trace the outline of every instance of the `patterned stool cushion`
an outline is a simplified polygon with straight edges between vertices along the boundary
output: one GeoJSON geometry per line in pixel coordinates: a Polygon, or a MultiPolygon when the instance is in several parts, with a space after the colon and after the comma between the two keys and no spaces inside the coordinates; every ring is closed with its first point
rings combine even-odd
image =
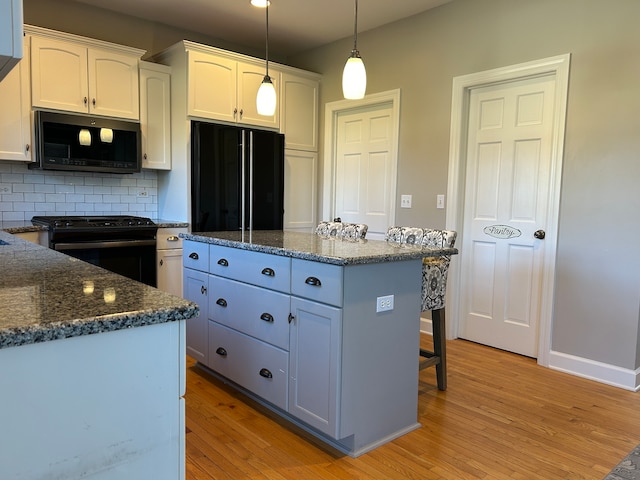
{"type": "MultiPolygon", "coordinates": [[[[450,255],[435,257],[427,257],[423,258],[422,275],[422,311],[433,310],[444,308],[445,302],[448,269],[450,262],[450,255]]],[[[429,247],[436,247],[453,248],[458,232],[447,230],[441,230],[413,227],[399,227],[393,226],[388,229],[385,237],[387,241],[404,244],[416,244],[429,247]]]]}
{"type": "Polygon", "coordinates": [[[315,230],[315,233],[321,236],[330,237],[334,237],[353,240],[360,239],[364,239],[368,230],[368,225],[333,221],[324,221],[319,223],[315,230]]]}

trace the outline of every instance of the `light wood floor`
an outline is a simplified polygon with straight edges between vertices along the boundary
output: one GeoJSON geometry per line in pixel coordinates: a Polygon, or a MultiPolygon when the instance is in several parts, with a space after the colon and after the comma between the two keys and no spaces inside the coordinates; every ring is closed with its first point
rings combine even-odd
{"type": "MultiPolygon", "coordinates": [[[[418,417],[422,427],[355,459],[343,455],[318,441],[212,377],[189,358],[187,371],[186,424],[187,480],[232,479],[507,479],[602,479],[640,440],[640,394],[626,391],[537,366],[534,360],[460,340],[448,341],[448,390],[442,393],[435,388],[435,370],[430,368],[420,372],[418,417]]],[[[421,340],[428,347],[430,336],[421,340]]]]}

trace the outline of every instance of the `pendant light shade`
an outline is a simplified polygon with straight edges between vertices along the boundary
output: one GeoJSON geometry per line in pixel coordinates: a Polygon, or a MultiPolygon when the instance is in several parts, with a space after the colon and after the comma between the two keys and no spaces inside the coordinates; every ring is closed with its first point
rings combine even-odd
{"type": "Polygon", "coordinates": [[[275,114],[276,104],[276,92],[271,78],[266,74],[259,88],[256,101],[258,114],[266,116],[272,116],[275,114]]]}
{"type": "Polygon", "coordinates": [[[266,49],[265,60],[266,72],[262,82],[257,92],[256,103],[257,111],[259,115],[268,116],[272,116],[275,114],[276,106],[276,92],[268,71],[268,51],[269,19],[269,2],[266,2],[266,49]]]}
{"type": "Polygon", "coordinates": [[[357,24],[358,0],[355,0],[354,27],[354,46],[344,68],[343,72],[342,81],[343,95],[345,99],[360,99],[364,97],[366,90],[366,71],[364,64],[357,48],[357,24]]]}

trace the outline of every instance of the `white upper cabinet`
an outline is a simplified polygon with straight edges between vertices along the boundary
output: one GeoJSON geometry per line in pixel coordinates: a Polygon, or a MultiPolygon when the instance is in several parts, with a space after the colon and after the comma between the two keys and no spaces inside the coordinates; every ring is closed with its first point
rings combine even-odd
{"type": "Polygon", "coordinates": [[[22,46],[23,35],[22,18],[22,0],[0,0],[0,81],[9,73],[18,62],[23,55],[22,46]]]}
{"type": "MultiPolygon", "coordinates": [[[[31,111],[28,49],[25,45],[25,55],[18,65],[11,70],[0,83],[0,160],[32,161],[31,111]]],[[[25,44],[29,41],[25,39],[25,44]]]]}
{"type": "MultiPolygon", "coordinates": [[[[82,38],[66,34],[59,34],[60,38],[47,31],[47,35],[41,36],[33,34],[31,45],[32,103],[34,107],[137,120],[139,119],[139,84],[138,63],[143,51],[82,38]]],[[[38,31],[37,27],[29,27],[38,31]]]]}
{"type": "MultiPolygon", "coordinates": [[[[249,125],[279,128],[279,113],[277,108],[275,114],[270,117],[258,115],[256,104],[257,91],[264,77],[265,71],[263,66],[240,61],[234,58],[201,51],[188,50],[188,91],[188,115],[194,117],[249,125]]],[[[270,75],[277,91],[280,79],[279,73],[274,71],[270,75]]]]}
{"type": "Polygon", "coordinates": [[[171,170],[171,68],[167,66],[145,62],[140,62],[140,113],[142,164],[143,168],[163,170],[171,170]]]}
{"type": "Polygon", "coordinates": [[[311,151],[318,151],[318,120],[319,116],[318,109],[319,80],[284,72],[281,79],[281,100],[280,104],[281,116],[281,132],[285,134],[285,148],[289,149],[311,151]]]}

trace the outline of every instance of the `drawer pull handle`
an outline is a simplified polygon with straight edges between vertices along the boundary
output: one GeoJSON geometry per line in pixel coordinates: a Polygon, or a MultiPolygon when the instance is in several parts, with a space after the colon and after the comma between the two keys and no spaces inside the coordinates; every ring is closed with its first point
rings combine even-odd
{"type": "Polygon", "coordinates": [[[262,368],[259,373],[260,375],[261,376],[265,378],[269,378],[269,379],[273,377],[272,373],[267,369],[266,368],[262,368]]]}
{"type": "Polygon", "coordinates": [[[201,287],[201,294],[204,295],[207,293],[207,289],[204,285],[202,286],[201,287]]]}
{"type": "Polygon", "coordinates": [[[264,268],[261,273],[264,275],[272,277],[275,276],[275,272],[273,269],[266,267],[268,268],[264,268]]]}
{"type": "Polygon", "coordinates": [[[316,286],[321,286],[321,280],[315,277],[308,277],[305,281],[305,282],[307,285],[316,286]]]}
{"type": "Polygon", "coordinates": [[[227,301],[223,298],[219,298],[218,300],[217,298],[216,304],[222,307],[227,307],[227,301]]]}
{"type": "Polygon", "coordinates": [[[189,253],[189,258],[193,259],[194,260],[198,260],[199,258],[199,257],[198,253],[194,252],[193,251],[190,255],[189,253]]]}
{"type": "Polygon", "coordinates": [[[179,240],[179,237],[173,235],[168,237],[167,236],[167,241],[171,242],[175,242],[179,240]]]}
{"type": "Polygon", "coordinates": [[[227,351],[223,347],[219,347],[216,349],[216,353],[221,356],[226,357],[227,355],[227,351]]]}
{"type": "Polygon", "coordinates": [[[274,319],[272,315],[268,313],[264,312],[260,317],[261,320],[268,322],[274,322],[274,319]]]}
{"type": "Polygon", "coordinates": [[[227,260],[223,258],[219,260],[218,260],[217,264],[221,266],[226,267],[229,265],[227,260]]]}

